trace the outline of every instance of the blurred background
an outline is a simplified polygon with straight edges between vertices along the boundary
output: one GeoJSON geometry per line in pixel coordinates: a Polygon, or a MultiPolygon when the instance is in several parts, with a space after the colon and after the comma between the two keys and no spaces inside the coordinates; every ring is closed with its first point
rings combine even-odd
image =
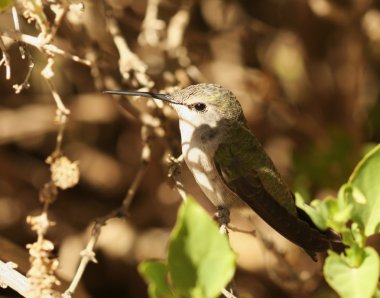
{"type": "MultiPolygon", "coordinates": [[[[151,161],[129,210],[127,220],[113,219],[103,228],[97,251],[98,264],[89,264],[82,281],[82,288],[75,297],[147,297],[146,286],[136,268],[143,259],[165,259],[167,243],[181,200],[168,174],[167,154],[180,155],[179,134],[175,113],[168,107],[159,107],[142,99],[114,99],[100,92],[107,89],[146,90],[169,92],[174,88],[202,82],[218,83],[233,91],[240,101],[250,126],[292,189],[310,200],[336,194],[364,153],[380,140],[380,1],[370,0],[240,0],[107,0],[103,1],[56,1],[55,5],[67,5],[51,44],[91,62],[88,66],[78,63],[66,55],[54,55],[53,76],[51,80],[66,107],[71,110],[64,132],[62,151],[71,160],[79,162],[80,182],[75,187],[60,192],[48,215],[57,224],[49,229],[48,238],[54,242],[60,262],[59,276],[61,280],[70,281],[76,269],[80,252],[88,242],[92,222],[120,205],[140,165],[142,115],[153,115],[165,132],[153,139],[151,161]]],[[[26,244],[34,242],[36,237],[26,222],[26,217],[40,211],[39,191],[50,178],[50,170],[45,161],[55,148],[58,127],[54,122],[56,106],[48,85],[41,74],[47,63],[47,54],[31,44],[26,45],[35,64],[29,79],[30,87],[16,95],[13,85],[22,83],[28,72],[28,59],[22,59],[18,43],[5,35],[15,30],[10,6],[0,13],[0,33],[10,58],[11,76],[7,81],[4,64],[0,69],[0,233],[3,243],[0,247],[0,260],[18,262],[22,273],[28,269],[26,244]],[[8,244],[11,249],[1,252],[8,244]]],[[[235,284],[242,297],[336,297],[322,279],[322,262],[314,263],[299,249],[245,212],[233,215],[234,225],[248,230],[257,229],[259,235],[231,232],[231,242],[239,257],[235,284]]],[[[191,194],[212,214],[215,210],[205,198],[184,165],[182,176],[186,191],[191,194]]],[[[20,19],[20,32],[36,36],[42,31],[37,22],[28,23],[21,15],[28,8],[21,2],[16,4],[20,19]]],[[[48,22],[53,22],[55,10],[45,2],[44,11],[48,22]]],[[[16,297],[13,291],[0,289],[0,297],[16,297]]],[[[369,239],[376,248],[380,248],[378,239],[369,239]]]]}

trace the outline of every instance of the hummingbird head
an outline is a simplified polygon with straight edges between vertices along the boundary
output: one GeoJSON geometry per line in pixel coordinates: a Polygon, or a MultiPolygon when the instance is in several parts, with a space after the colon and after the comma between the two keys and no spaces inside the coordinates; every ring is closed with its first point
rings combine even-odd
{"type": "Polygon", "coordinates": [[[105,93],[125,95],[151,97],[167,102],[175,109],[179,117],[180,121],[184,121],[192,124],[195,128],[204,125],[215,126],[220,122],[224,123],[229,122],[245,121],[241,106],[233,93],[229,90],[219,85],[202,83],[202,84],[193,85],[177,91],[171,94],[163,94],[147,92],[123,91],[105,91],[105,93]]]}
{"type": "Polygon", "coordinates": [[[240,104],[233,93],[227,89],[219,85],[213,84],[197,84],[177,91],[169,96],[172,102],[171,104],[178,114],[180,120],[188,122],[196,126],[207,125],[214,126],[221,121],[224,122],[232,122],[244,119],[243,112],[240,104]]]}

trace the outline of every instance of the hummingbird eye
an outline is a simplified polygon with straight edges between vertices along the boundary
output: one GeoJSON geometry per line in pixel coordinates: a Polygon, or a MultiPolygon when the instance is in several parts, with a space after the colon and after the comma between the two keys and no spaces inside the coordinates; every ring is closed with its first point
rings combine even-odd
{"type": "Polygon", "coordinates": [[[207,107],[206,104],[202,103],[196,103],[190,106],[196,110],[196,111],[203,112],[205,111],[207,107]]]}

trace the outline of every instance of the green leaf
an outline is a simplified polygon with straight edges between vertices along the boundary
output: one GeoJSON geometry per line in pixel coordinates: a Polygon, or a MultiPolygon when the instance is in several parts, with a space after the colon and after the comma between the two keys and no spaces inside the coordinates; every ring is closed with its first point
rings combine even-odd
{"type": "Polygon", "coordinates": [[[0,0],[0,12],[2,11],[14,2],[14,0],[0,0]]]}
{"type": "Polygon", "coordinates": [[[363,253],[361,264],[357,267],[350,266],[346,261],[347,257],[333,253],[328,256],[324,265],[324,275],[329,285],[343,298],[371,298],[376,292],[379,275],[379,257],[376,251],[373,248],[367,247],[365,249],[360,251],[363,253]]]}
{"type": "Polygon", "coordinates": [[[374,298],[380,298],[380,293],[379,284],[373,297],[374,298]]]}
{"type": "Polygon", "coordinates": [[[366,204],[367,202],[365,195],[360,191],[360,189],[354,186],[352,188],[352,197],[355,201],[356,202],[360,204],[366,204]]]}
{"type": "Polygon", "coordinates": [[[231,249],[226,235],[221,234],[217,225],[200,206],[195,203],[193,199],[189,198],[181,207],[176,225],[173,231],[169,250],[168,261],[168,265],[173,285],[179,297],[188,297],[211,298],[220,296],[221,291],[233,277],[235,269],[235,255],[231,249]]]}
{"type": "Polygon", "coordinates": [[[360,161],[349,179],[349,183],[352,185],[353,189],[352,193],[353,197],[353,204],[354,206],[352,214],[352,219],[360,224],[364,229],[365,235],[369,236],[378,232],[380,227],[380,158],[380,144],[371,151],[360,161]]]}
{"type": "Polygon", "coordinates": [[[149,297],[154,298],[169,298],[174,297],[171,291],[167,281],[168,271],[167,265],[163,263],[159,262],[151,261],[146,261],[139,265],[138,269],[140,273],[144,278],[148,284],[148,289],[149,297]]]}
{"type": "Polygon", "coordinates": [[[346,228],[345,226],[346,222],[350,219],[353,207],[352,204],[345,204],[336,199],[329,197],[322,201],[318,200],[313,200],[310,206],[304,203],[302,197],[296,192],[296,205],[307,213],[317,227],[322,230],[326,230],[327,228],[331,228],[341,233],[346,228]]]}
{"type": "MultiPolygon", "coordinates": [[[[358,223],[354,222],[353,221],[350,228],[353,239],[358,246],[363,247],[365,246],[366,238],[362,231],[359,227],[358,223]]],[[[352,243],[351,246],[353,245],[352,243]]]]}
{"type": "Polygon", "coordinates": [[[295,195],[296,205],[301,209],[306,212],[307,215],[311,218],[314,223],[319,229],[323,230],[327,229],[327,220],[324,216],[320,211],[320,207],[321,201],[317,200],[313,200],[313,207],[310,206],[306,204],[303,198],[300,194],[300,193],[296,192],[295,195]]]}

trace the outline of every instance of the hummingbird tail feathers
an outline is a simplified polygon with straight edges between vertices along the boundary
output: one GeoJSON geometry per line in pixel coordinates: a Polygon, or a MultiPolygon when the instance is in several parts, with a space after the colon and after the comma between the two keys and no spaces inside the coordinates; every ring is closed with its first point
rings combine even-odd
{"type": "Polygon", "coordinates": [[[322,232],[317,229],[314,224],[310,224],[311,220],[304,220],[304,215],[308,218],[306,214],[300,216],[300,218],[290,213],[273,198],[264,188],[259,179],[255,179],[244,177],[241,177],[229,183],[232,184],[235,191],[262,219],[283,236],[300,247],[311,253],[316,252],[322,252],[332,247],[332,242],[337,242],[338,238],[336,234],[329,236],[329,232],[322,232]]]}

